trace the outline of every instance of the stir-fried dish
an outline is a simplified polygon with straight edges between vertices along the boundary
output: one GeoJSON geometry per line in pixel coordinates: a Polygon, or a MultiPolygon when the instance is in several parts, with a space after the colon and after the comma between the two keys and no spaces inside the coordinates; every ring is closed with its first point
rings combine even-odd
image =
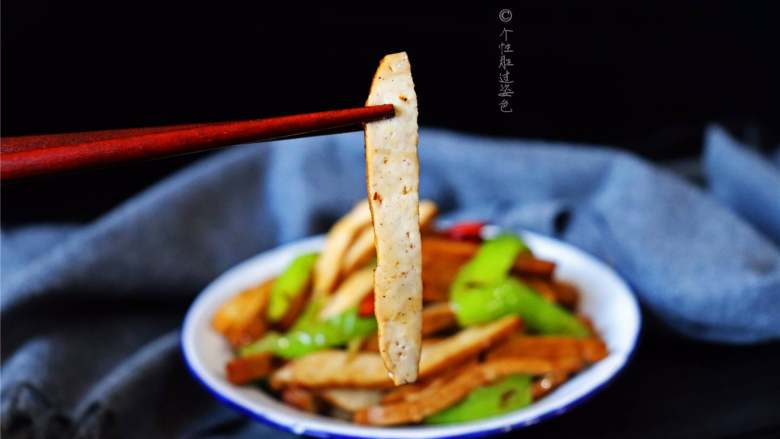
{"type": "Polygon", "coordinates": [[[555,263],[536,258],[519,236],[505,233],[483,241],[480,223],[463,223],[443,232],[433,229],[438,207],[431,201],[417,199],[419,182],[417,100],[406,53],[386,55],[375,74],[367,105],[394,104],[395,118],[365,124],[367,197],[333,225],[320,252],[297,255],[281,274],[237,294],[217,310],[212,323],[234,349],[236,356],[225,367],[227,378],[236,385],[260,385],[286,403],[304,411],[325,414],[363,424],[384,426],[420,423],[443,424],[486,418],[523,407],[548,393],[586,366],[607,356],[607,349],[586,318],[577,315],[578,292],[575,286],[555,279],[555,263]]]}
{"type": "Polygon", "coordinates": [[[577,313],[579,293],[575,286],[555,278],[555,263],[538,258],[519,236],[508,233],[482,240],[480,223],[462,223],[446,230],[435,230],[436,206],[431,200],[419,202],[422,272],[421,349],[416,382],[397,386],[388,374],[381,354],[374,308],[376,254],[368,202],[359,203],[332,227],[320,252],[299,255],[277,276],[236,294],[216,311],[211,324],[235,350],[235,357],[225,365],[226,376],[234,385],[258,385],[292,407],[369,425],[440,424],[463,422],[499,415],[528,405],[549,393],[583,369],[607,356],[606,346],[585,317],[577,313]]]}

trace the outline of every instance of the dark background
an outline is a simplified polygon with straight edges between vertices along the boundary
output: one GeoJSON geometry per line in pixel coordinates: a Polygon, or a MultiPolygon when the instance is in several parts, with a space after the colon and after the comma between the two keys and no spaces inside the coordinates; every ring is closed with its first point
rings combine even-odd
{"type": "MultiPolygon", "coordinates": [[[[4,0],[2,22],[2,135],[17,135],[253,118],[362,105],[375,67],[384,54],[405,49],[411,56],[419,98],[421,124],[503,136],[517,136],[616,145],[659,161],[691,157],[699,152],[703,128],[710,122],[724,123],[738,136],[764,148],[778,143],[778,43],[780,35],[772,2],[678,2],[633,6],[617,3],[567,5],[532,2],[512,7],[513,77],[516,81],[512,115],[498,113],[496,94],[499,32],[498,7],[417,5],[394,10],[382,5],[334,8],[301,5],[296,2],[213,2],[209,4],[130,1],[83,1],[4,0]]],[[[91,219],[195,157],[183,158],[4,185],[2,218],[5,225],[44,220],[81,221],[91,219]]]]}
{"type": "MultiPolygon", "coordinates": [[[[2,135],[17,135],[251,118],[363,105],[374,69],[382,55],[404,49],[410,54],[419,98],[421,124],[502,136],[516,136],[615,145],[664,164],[694,159],[700,151],[702,130],[710,122],[724,123],[735,135],[763,149],[778,145],[778,17],[771,2],[671,2],[629,7],[621,3],[581,3],[577,6],[532,2],[517,6],[426,6],[389,10],[386,5],[333,8],[300,5],[296,2],[185,4],[103,1],[3,1],[2,22],[2,135]],[[497,110],[498,9],[511,7],[515,92],[512,115],[497,110]]],[[[733,348],[672,339],[651,321],[645,330],[637,358],[619,380],[578,411],[528,431],[547,437],[777,437],[780,354],[776,346],[733,348]]],[[[138,191],[202,155],[2,184],[2,222],[5,227],[43,221],[84,221],[93,219],[138,191]]]]}

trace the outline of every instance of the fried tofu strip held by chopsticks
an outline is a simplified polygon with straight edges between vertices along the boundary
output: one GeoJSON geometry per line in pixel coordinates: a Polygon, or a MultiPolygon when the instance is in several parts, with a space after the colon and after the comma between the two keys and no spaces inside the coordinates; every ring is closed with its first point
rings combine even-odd
{"type": "MultiPolygon", "coordinates": [[[[325,350],[310,354],[290,362],[275,372],[271,377],[271,386],[278,389],[289,386],[300,386],[310,388],[393,388],[393,383],[388,377],[380,356],[372,352],[362,352],[354,354],[339,350],[325,350]]],[[[518,317],[507,317],[488,324],[470,327],[442,341],[422,349],[420,372],[420,378],[430,377],[471,358],[518,331],[521,325],[518,317]]]]}
{"type": "Polygon", "coordinates": [[[378,324],[380,353],[390,378],[397,385],[413,382],[417,379],[421,346],[421,312],[422,308],[421,249],[418,188],[419,184],[417,101],[408,58],[405,52],[385,56],[381,61],[374,77],[366,105],[394,104],[395,116],[390,119],[365,124],[365,140],[367,191],[372,217],[377,257],[377,266],[375,272],[375,314],[378,324]]]}

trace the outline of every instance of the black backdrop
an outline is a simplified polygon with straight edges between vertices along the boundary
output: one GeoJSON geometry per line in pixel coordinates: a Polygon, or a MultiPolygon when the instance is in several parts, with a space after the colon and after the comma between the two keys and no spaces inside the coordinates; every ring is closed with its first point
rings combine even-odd
{"type": "MultiPolygon", "coordinates": [[[[208,4],[130,1],[101,1],[5,0],[2,13],[2,135],[17,135],[251,118],[362,105],[377,61],[386,53],[407,49],[412,60],[423,124],[505,136],[519,136],[616,145],[658,160],[697,154],[702,130],[708,122],[718,121],[764,146],[776,143],[778,112],[777,28],[771,3],[710,2],[651,4],[630,7],[620,3],[566,5],[535,2],[519,6],[501,5],[512,9],[513,77],[516,81],[511,114],[500,114],[497,107],[498,44],[501,27],[497,7],[448,5],[390,9],[381,5],[328,8],[288,2],[212,2],[208,4]]],[[[5,224],[39,220],[88,220],[194,158],[184,158],[5,185],[3,219],[5,224]]]]}

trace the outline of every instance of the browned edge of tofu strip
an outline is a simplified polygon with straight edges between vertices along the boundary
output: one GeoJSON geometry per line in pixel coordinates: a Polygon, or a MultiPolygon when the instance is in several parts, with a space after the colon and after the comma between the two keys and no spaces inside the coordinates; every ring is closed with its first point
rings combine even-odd
{"type": "MultiPolygon", "coordinates": [[[[272,387],[278,389],[288,386],[299,386],[311,388],[393,388],[393,383],[388,377],[381,357],[373,352],[363,352],[351,353],[341,350],[325,350],[312,353],[287,363],[271,375],[270,382],[272,387]]],[[[507,317],[484,325],[466,328],[454,335],[422,349],[420,372],[420,378],[425,379],[464,362],[502,340],[517,332],[521,325],[520,319],[516,317],[507,317]]]]}

